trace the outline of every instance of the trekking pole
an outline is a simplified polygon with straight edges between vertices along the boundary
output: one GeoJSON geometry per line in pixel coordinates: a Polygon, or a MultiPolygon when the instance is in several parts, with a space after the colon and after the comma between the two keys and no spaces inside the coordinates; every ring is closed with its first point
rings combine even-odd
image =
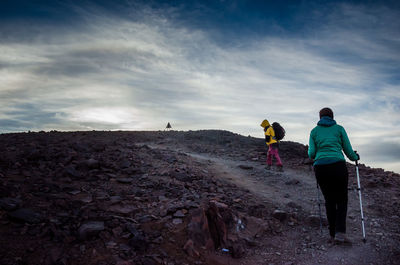
{"type": "MultiPolygon", "coordinates": [[[[358,188],[357,188],[359,196],[360,204],[361,219],[362,223],[363,243],[364,242],[365,244],[366,240],[365,229],[364,222],[364,218],[362,204],[361,189],[360,184],[359,171],[358,164],[358,160],[355,161],[356,166],[356,170],[357,180],[358,188]]],[[[357,153],[356,150],[355,152],[357,153]]]]}
{"type": "Polygon", "coordinates": [[[317,186],[317,196],[318,202],[319,212],[320,228],[320,232],[322,235],[322,217],[321,206],[320,195],[318,181],[316,182],[317,186]]]}

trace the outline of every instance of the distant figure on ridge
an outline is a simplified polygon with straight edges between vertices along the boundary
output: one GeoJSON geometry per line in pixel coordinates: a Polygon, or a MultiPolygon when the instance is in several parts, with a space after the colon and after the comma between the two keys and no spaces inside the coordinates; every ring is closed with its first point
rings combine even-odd
{"type": "Polygon", "coordinates": [[[172,129],[172,127],[169,122],[168,123],[165,130],[170,131],[168,130],[172,129]]]}
{"type": "Polygon", "coordinates": [[[345,130],[342,126],[338,125],[333,118],[333,111],[329,108],[322,108],[319,113],[319,120],[316,127],[313,128],[310,134],[309,143],[308,155],[311,159],[315,159],[314,168],[316,179],[325,199],[326,213],[329,225],[330,241],[338,243],[351,243],[349,239],[345,236],[346,230],[346,221],[348,198],[348,173],[345,159],[343,155],[342,150],[350,160],[355,161],[359,160],[359,155],[354,152],[351,145],[345,130]]]}
{"type": "Polygon", "coordinates": [[[266,160],[267,165],[266,169],[270,170],[272,165],[272,160],[273,156],[275,157],[277,166],[278,167],[278,171],[283,171],[283,167],[279,154],[279,141],[284,137],[285,131],[280,125],[279,123],[275,122],[271,126],[268,120],[264,119],[260,125],[260,126],[264,128],[265,139],[267,146],[268,144],[267,162],[266,160]]]}

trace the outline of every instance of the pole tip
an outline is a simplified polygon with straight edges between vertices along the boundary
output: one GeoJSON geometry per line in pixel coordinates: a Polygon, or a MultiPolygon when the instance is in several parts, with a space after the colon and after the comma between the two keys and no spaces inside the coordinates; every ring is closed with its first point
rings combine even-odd
{"type": "Polygon", "coordinates": [[[366,243],[366,238],[363,238],[363,243],[366,243]]]}

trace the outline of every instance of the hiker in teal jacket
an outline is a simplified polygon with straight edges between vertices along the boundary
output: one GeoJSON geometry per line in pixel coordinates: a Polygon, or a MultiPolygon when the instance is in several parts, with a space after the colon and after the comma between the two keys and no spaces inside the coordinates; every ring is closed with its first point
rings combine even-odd
{"type": "Polygon", "coordinates": [[[351,145],[345,130],[342,126],[338,125],[334,119],[332,110],[328,108],[323,108],[320,112],[320,119],[316,126],[310,133],[308,154],[310,158],[315,160],[314,167],[317,182],[320,187],[325,199],[326,212],[328,220],[331,239],[338,243],[348,243],[350,242],[345,235],[346,231],[346,222],[348,195],[347,197],[348,173],[344,156],[342,150],[350,160],[355,161],[359,159],[358,154],[354,152],[351,145]]]}

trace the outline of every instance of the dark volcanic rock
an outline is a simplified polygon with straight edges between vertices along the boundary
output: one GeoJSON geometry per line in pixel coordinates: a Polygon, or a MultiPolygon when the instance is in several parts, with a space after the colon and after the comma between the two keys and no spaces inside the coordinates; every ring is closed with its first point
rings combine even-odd
{"type": "Polygon", "coordinates": [[[190,245],[193,244],[194,249],[204,248],[209,250],[214,249],[214,243],[211,236],[208,224],[208,220],[204,209],[200,208],[195,210],[192,214],[190,222],[187,228],[189,238],[193,243],[185,243],[190,245]]]}
{"type": "Polygon", "coordinates": [[[99,166],[100,164],[98,160],[91,158],[87,160],[81,162],[80,164],[81,168],[82,166],[86,167],[90,169],[95,169],[99,168],[99,166]]]}
{"type": "Polygon", "coordinates": [[[36,212],[31,209],[26,208],[22,208],[15,211],[9,213],[9,217],[13,220],[17,221],[18,222],[24,222],[34,224],[39,223],[43,221],[43,219],[42,215],[36,212]]]}
{"type": "Polygon", "coordinates": [[[74,166],[69,166],[64,169],[65,175],[70,177],[79,178],[81,175],[75,168],[74,166]]]}
{"type": "Polygon", "coordinates": [[[239,165],[238,167],[245,170],[249,170],[253,169],[253,167],[248,165],[239,165]]]}
{"type": "Polygon", "coordinates": [[[119,167],[123,169],[125,168],[129,168],[131,166],[131,162],[128,160],[123,160],[121,161],[120,161],[118,165],[119,165],[119,167]]]}
{"type": "Polygon", "coordinates": [[[132,237],[129,241],[129,246],[130,246],[135,250],[142,251],[147,249],[148,245],[148,243],[142,231],[140,231],[130,224],[128,224],[126,228],[131,233],[131,237],[132,237]]]}
{"type": "Polygon", "coordinates": [[[133,213],[139,211],[137,210],[139,209],[132,205],[127,205],[120,204],[116,205],[113,205],[107,209],[109,210],[109,211],[121,214],[128,214],[133,213]]]}
{"type": "Polygon", "coordinates": [[[300,184],[300,181],[296,179],[291,180],[287,181],[284,183],[287,185],[296,185],[300,184]]]}
{"type": "Polygon", "coordinates": [[[287,212],[280,210],[275,210],[273,213],[273,217],[279,220],[279,221],[283,221],[287,219],[288,216],[287,212]]]}
{"type": "Polygon", "coordinates": [[[92,221],[81,225],[79,228],[78,233],[79,237],[81,240],[85,240],[96,235],[100,232],[104,230],[104,222],[100,221],[92,221]]]}
{"type": "Polygon", "coordinates": [[[309,224],[313,226],[318,227],[322,224],[323,225],[327,222],[326,219],[321,216],[321,217],[318,215],[311,215],[309,216],[308,216],[306,220],[309,224]]]}
{"type": "Polygon", "coordinates": [[[132,183],[133,179],[134,178],[117,178],[117,180],[116,178],[117,182],[125,184],[129,184],[132,183]]]}
{"type": "Polygon", "coordinates": [[[21,202],[19,199],[13,198],[1,198],[0,201],[0,208],[1,208],[7,211],[11,211],[16,209],[20,206],[21,202]]]}
{"type": "Polygon", "coordinates": [[[231,248],[232,250],[232,257],[235,258],[240,258],[244,257],[245,253],[245,249],[242,244],[236,243],[234,244],[233,244],[231,248]]]}
{"type": "Polygon", "coordinates": [[[181,210],[177,210],[179,211],[175,212],[173,216],[176,217],[180,218],[185,217],[185,215],[181,210]]]}
{"type": "Polygon", "coordinates": [[[217,248],[221,246],[225,246],[227,242],[227,236],[228,234],[227,227],[232,219],[230,215],[228,206],[222,203],[215,201],[210,201],[209,206],[206,213],[209,224],[210,233],[212,238],[214,242],[215,247],[217,248]]]}

